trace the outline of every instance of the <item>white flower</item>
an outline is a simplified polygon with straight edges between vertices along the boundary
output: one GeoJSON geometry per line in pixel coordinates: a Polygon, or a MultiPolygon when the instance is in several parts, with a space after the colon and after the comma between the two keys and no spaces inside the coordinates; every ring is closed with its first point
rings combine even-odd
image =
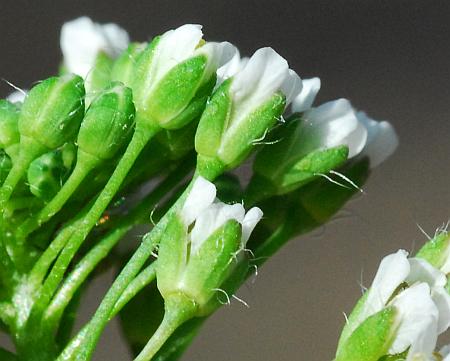
{"type": "Polygon", "coordinates": [[[256,207],[251,208],[246,214],[242,204],[235,204],[231,205],[223,203],[215,199],[216,195],[216,188],[212,183],[199,176],[194,183],[181,211],[181,217],[187,229],[190,225],[194,224],[190,233],[191,249],[191,253],[195,254],[205,240],[216,230],[222,226],[229,220],[233,219],[240,223],[242,228],[241,241],[241,249],[245,248],[245,244],[249,238],[251,233],[256,225],[262,217],[262,211],[256,207]]]}
{"type": "Polygon", "coordinates": [[[68,71],[79,75],[86,78],[95,64],[96,59],[99,53],[103,52],[113,58],[117,57],[121,52],[127,48],[129,41],[129,37],[126,31],[115,24],[110,23],[102,25],[95,23],[87,17],[82,17],[63,24],[61,31],[60,45],[64,58],[64,63],[68,71]]]}
{"type": "Polygon", "coordinates": [[[398,138],[394,129],[390,123],[386,121],[376,121],[368,117],[366,113],[362,112],[357,112],[356,115],[358,119],[366,128],[368,134],[366,144],[361,154],[363,156],[368,156],[370,160],[371,169],[377,166],[390,156],[394,152],[398,145],[398,138]]]}
{"type": "Polygon", "coordinates": [[[361,309],[350,326],[352,330],[356,329],[364,320],[386,307],[393,306],[397,311],[396,320],[398,324],[394,340],[389,351],[390,354],[402,353],[409,347],[408,360],[416,360],[431,354],[435,347],[438,335],[447,330],[450,324],[450,297],[444,288],[446,281],[446,275],[422,259],[413,258],[409,259],[406,251],[400,249],[398,252],[385,257],[380,264],[379,268],[361,309]],[[401,291],[402,284],[410,286],[401,291]]]}
{"type": "Polygon", "coordinates": [[[244,68],[250,58],[246,58],[248,57],[241,58],[238,50],[236,47],[236,51],[233,57],[227,62],[217,69],[217,77],[216,88],[227,79],[233,76],[244,68]]]}
{"type": "Polygon", "coordinates": [[[321,81],[319,77],[315,77],[310,79],[303,79],[303,88],[299,94],[295,98],[292,103],[292,112],[304,112],[311,108],[314,101],[320,89],[321,85],[321,81]]]}
{"type": "Polygon", "coordinates": [[[359,122],[355,112],[349,101],[345,99],[340,99],[328,102],[317,107],[307,110],[303,115],[303,123],[301,126],[302,137],[306,154],[317,149],[322,149],[330,148],[342,145],[347,145],[349,149],[349,158],[354,157],[362,151],[366,143],[367,135],[367,130],[363,124],[359,122]]]}

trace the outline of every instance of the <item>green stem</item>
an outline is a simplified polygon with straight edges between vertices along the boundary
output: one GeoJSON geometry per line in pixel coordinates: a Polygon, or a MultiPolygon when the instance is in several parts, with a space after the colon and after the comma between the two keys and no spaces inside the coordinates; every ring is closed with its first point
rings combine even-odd
{"type": "Polygon", "coordinates": [[[114,197],[137,157],[149,140],[157,133],[158,129],[150,129],[136,128],[133,137],[128,146],[126,151],[105,187],[98,197],[89,211],[83,218],[58,257],[44,285],[44,301],[49,301],[49,296],[52,296],[58,287],[70,263],[81,245],[86,238],[92,228],[94,227],[108,205],[114,197]]]}
{"type": "Polygon", "coordinates": [[[18,361],[18,360],[17,356],[10,352],[2,348],[0,348],[0,359],[3,361],[18,361]]]}
{"type": "Polygon", "coordinates": [[[178,327],[188,320],[192,318],[196,308],[196,305],[192,301],[187,299],[182,295],[178,295],[181,299],[172,300],[170,299],[166,300],[165,314],[162,322],[139,355],[133,361],[150,361],[153,357],[161,348],[178,327]]]}
{"type": "Polygon", "coordinates": [[[35,216],[29,219],[20,226],[17,231],[17,238],[22,239],[35,230],[61,210],[61,209],[87,175],[99,162],[98,158],[81,151],[79,151],[76,165],[74,170],[63,186],[53,199],[35,216]]]}
{"type": "Polygon", "coordinates": [[[99,339],[102,332],[109,320],[111,313],[122,294],[140,271],[158,243],[165,229],[170,216],[182,206],[196,178],[202,176],[211,181],[223,172],[224,168],[220,164],[213,162],[209,159],[198,157],[196,170],[191,181],[183,193],[169,210],[156,225],[151,232],[144,236],[141,244],[118,276],[108,291],[86,329],[89,338],[85,338],[80,334],[73,339],[62,353],[58,361],[67,360],[89,360],[99,339]]]}
{"type": "Polygon", "coordinates": [[[154,280],[156,276],[156,262],[153,262],[140,272],[128,286],[117,301],[112,311],[110,316],[110,320],[120,312],[122,308],[144,288],[150,284],[154,280]]]}

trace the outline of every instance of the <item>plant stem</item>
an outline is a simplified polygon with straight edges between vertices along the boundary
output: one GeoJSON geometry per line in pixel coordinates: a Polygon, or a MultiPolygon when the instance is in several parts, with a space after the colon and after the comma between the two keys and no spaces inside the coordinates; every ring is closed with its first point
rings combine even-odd
{"type": "Polygon", "coordinates": [[[174,300],[170,298],[166,300],[164,317],[162,322],[139,355],[133,361],[150,361],[152,358],[160,349],[177,328],[187,320],[192,318],[196,309],[196,304],[192,301],[188,299],[183,295],[176,295],[174,300]]]}
{"type": "Polygon", "coordinates": [[[83,218],[58,257],[44,284],[45,296],[49,302],[48,296],[52,296],[56,290],[66,271],[70,263],[81,245],[97,222],[110,202],[114,197],[137,157],[149,140],[157,133],[158,129],[146,129],[137,127],[125,153],[118,164],[110,179],[103,190],[98,197],[89,211],[83,218]]]}
{"type": "Polygon", "coordinates": [[[149,285],[156,277],[156,260],[138,274],[131,283],[130,283],[117,301],[112,311],[110,316],[110,320],[119,313],[124,306],[138,293],[145,287],[149,285]]]}

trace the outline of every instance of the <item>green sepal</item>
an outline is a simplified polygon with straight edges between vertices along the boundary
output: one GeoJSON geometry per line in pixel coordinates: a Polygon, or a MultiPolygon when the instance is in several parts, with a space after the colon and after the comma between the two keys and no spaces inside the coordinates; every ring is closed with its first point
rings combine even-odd
{"type": "Polygon", "coordinates": [[[31,193],[37,197],[46,201],[50,200],[58,193],[68,176],[68,170],[64,165],[61,151],[57,150],[45,154],[32,161],[28,169],[27,175],[27,179],[31,193]]]}
{"type": "Polygon", "coordinates": [[[58,148],[68,141],[74,139],[77,133],[84,115],[84,101],[85,91],[82,78],[76,75],[69,74],[61,77],[52,77],[45,80],[32,88],[28,94],[22,106],[19,121],[19,131],[21,135],[21,141],[23,136],[30,138],[44,146],[50,150],[58,148]]]}
{"type": "Polygon", "coordinates": [[[230,274],[233,267],[233,258],[239,248],[241,236],[241,225],[235,220],[229,220],[205,240],[200,247],[194,254],[190,254],[189,260],[179,282],[184,293],[193,299],[198,305],[198,312],[196,316],[205,316],[212,312],[210,301],[213,300],[222,284],[230,274]]]}
{"type": "Polygon", "coordinates": [[[111,81],[118,81],[122,82],[126,86],[132,88],[133,84],[134,73],[138,57],[143,51],[146,48],[147,44],[143,43],[131,43],[128,47],[115,61],[112,67],[111,74],[111,81]]]}
{"type": "Polygon", "coordinates": [[[397,327],[395,318],[396,314],[394,307],[390,307],[382,310],[366,319],[351,335],[338,351],[335,361],[378,361],[382,356],[386,355],[393,341],[397,327]]]}
{"type": "Polygon", "coordinates": [[[450,234],[445,231],[439,233],[425,244],[417,253],[416,256],[417,257],[425,260],[433,266],[439,269],[445,264],[446,260],[449,256],[450,247],[450,234]]]}
{"type": "Polygon", "coordinates": [[[148,98],[143,99],[139,109],[140,115],[148,121],[155,121],[160,126],[166,129],[176,129],[186,125],[186,121],[193,120],[189,117],[185,117],[177,118],[186,108],[191,102],[200,86],[201,86],[208,60],[205,55],[200,55],[188,59],[178,64],[169,70],[159,82],[155,85],[155,89],[150,93],[148,98]]]}
{"type": "Polygon", "coordinates": [[[130,137],[133,131],[135,110],[132,95],[131,89],[118,82],[114,82],[93,101],[86,114],[80,128],[77,141],[79,149],[102,160],[111,159],[116,153],[130,137]]]}
{"type": "Polygon", "coordinates": [[[231,80],[227,80],[222,83],[209,100],[199,122],[195,138],[195,148],[198,154],[208,157],[216,157],[220,146],[223,133],[230,119],[232,104],[230,93],[231,80]]]}
{"type": "Polygon", "coordinates": [[[20,135],[18,127],[18,122],[20,111],[18,107],[14,104],[6,100],[0,100],[0,149],[4,149],[9,156],[12,157],[15,155],[15,151],[11,151],[14,145],[18,145],[20,141],[20,135]]]}
{"type": "Polygon", "coordinates": [[[169,220],[163,236],[160,242],[158,253],[158,261],[156,269],[157,277],[157,283],[159,291],[165,299],[170,294],[177,290],[177,285],[180,279],[182,272],[187,261],[187,231],[181,219],[175,214],[169,220]]]}

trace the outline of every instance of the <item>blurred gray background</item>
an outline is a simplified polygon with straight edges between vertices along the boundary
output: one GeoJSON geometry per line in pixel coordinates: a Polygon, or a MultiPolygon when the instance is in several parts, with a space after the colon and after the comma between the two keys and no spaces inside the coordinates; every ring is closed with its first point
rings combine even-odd
{"type": "MultiPolygon", "coordinates": [[[[399,248],[417,249],[426,238],[419,229],[418,224],[430,234],[450,216],[449,166],[450,138],[450,2],[429,0],[309,0],[219,0],[203,1],[161,0],[42,1],[0,0],[0,76],[26,89],[34,81],[55,73],[60,61],[59,30],[63,22],[85,14],[100,22],[116,22],[128,30],[134,40],[145,40],[150,36],[187,22],[202,23],[207,39],[231,41],[240,47],[242,54],[249,55],[259,47],[270,45],[281,53],[302,77],[319,76],[322,80],[319,102],[345,96],[376,119],[389,119],[397,129],[402,144],[395,155],[375,171],[365,187],[366,193],[349,203],[344,211],[323,229],[290,243],[261,269],[255,283],[242,288],[239,294],[250,306],[249,310],[239,303],[223,308],[212,317],[183,360],[279,360],[331,360],[344,319],[343,312],[348,312],[360,294],[362,285],[369,286],[380,259],[399,248]]],[[[112,325],[103,339],[95,360],[128,360],[127,348],[120,342],[118,328],[112,325]]],[[[105,275],[91,290],[83,310],[87,319],[113,276],[105,275]]],[[[0,96],[4,96],[12,90],[1,81],[0,96]]]]}

